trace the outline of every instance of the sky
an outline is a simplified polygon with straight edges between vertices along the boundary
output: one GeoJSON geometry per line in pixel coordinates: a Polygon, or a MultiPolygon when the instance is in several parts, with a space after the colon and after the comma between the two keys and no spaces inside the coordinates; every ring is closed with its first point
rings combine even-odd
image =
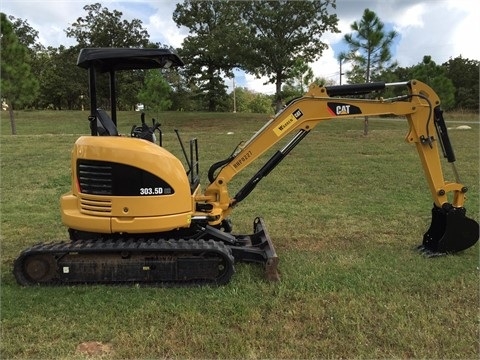
{"type": "MultiPolygon", "coordinates": [[[[435,63],[440,64],[459,56],[473,60],[480,60],[480,47],[477,40],[480,35],[480,1],[476,0],[336,0],[337,6],[335,10],[331,9],[330,13],[336,13],[339,20],[338,27],[341,32],[336,34],[326,33],[322,35],[322,40],[329,45],[318,60],[310,65],[316,76],[332,80],[338,84],[340,80],[338,57],[339,53],[345,50],[344,34],[351,33],[351,24],[361,19],[363,11],[367,8],[375,12],[388,29],[393,29],[399,34],[392,50],[395,59],[401,67],[408,67],[420,63],[425,55],[430,55],[435,63]]],[[[88,15],[82,7],[99,2],[110,11],[117,10],[122,12],[125,20],[139,19],[150,36],[150,41],[156,42],[176,48],[181,47],[183,39],[188,35],[188,29],[177,27],[172,18],[176,3],[184,1],[166,0],[105,1],[97,0],[0,0],[0,11],[4,13],[27,21],[31,27],[39,32],[38,41],[45,46],[67,46],[75,45],[75,39],[67,38],[64,32],[76,19],[88,15]]],[[[257,92],[269,94],[274,93],[274,84],[265,84],[265,79],[257,79],[252,75],[239,71],[235,71],[235,84],[257,92]]],[[[227,85],[232,88],[234,80],[228,80],[227,85]]],[[[348,63],[343,66],[343,72],[349,68],[348,63]]],[[[342,84],[347,80],[343,77],[342,84]]]]}

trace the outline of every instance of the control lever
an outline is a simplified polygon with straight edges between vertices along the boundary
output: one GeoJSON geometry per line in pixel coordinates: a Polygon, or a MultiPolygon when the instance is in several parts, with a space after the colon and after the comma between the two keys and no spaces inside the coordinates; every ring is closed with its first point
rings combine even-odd
{"type": "Polygon", "coordinates": [[[145,114],[146,113],[142,112],[141,117],[141,126],[133,125],[131,131],[131,137],[143,139],[156,143],[155,131],[159,131],[159,145],[162,146],[162,133],[160,127],[162,125],[153,118],[152,119],[152,127],[148,126],[145,121],[145,114]]]}

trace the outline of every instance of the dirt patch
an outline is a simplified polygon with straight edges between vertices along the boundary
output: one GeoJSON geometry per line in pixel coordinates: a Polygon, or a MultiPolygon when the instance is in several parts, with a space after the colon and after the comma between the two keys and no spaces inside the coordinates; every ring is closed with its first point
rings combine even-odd
{"type": "Polygon", "coordinates": [[[76,349],[77,354],[82,354],[90,356],[100,356],[107,355],[112,353],[112,346],[109,344],[96,341],[91,341],[87,342],[84,342],[78,345],[76,349]]]}

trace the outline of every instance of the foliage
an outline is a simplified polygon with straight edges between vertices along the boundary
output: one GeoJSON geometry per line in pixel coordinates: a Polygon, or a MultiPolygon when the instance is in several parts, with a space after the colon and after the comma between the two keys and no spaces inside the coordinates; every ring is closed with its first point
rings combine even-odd
{"type": "Polygon", "coordinates": [[[291,79],[286,82],[282,89],[282,95],[286,102],[286,103],[305,94],[308,90],[310,86],[314,84],[320,86],[327,86],[336,85],[335,81],[331,79],[327,79],[322,77],[314,77],[313,73],[310,67],[307,67],[304,74],[300,74],[297,80],[291,79]]]}
{"type": "Polygon", "coordinates": [[[274,111],[273,100],[272,96],[267,95],[260,93],[254,93],[253,99],[250,102],[248,108],[250,113],[267,114],[273,115],[274,111]]]}
{"type": "Polygon", "coordinates": [[[7,18],[6,14],[0,12],[1,40],[0,46],[1,60],[1,82],[2,102],[4,98],[8,106],[9,110],[11,129],[12,134],[16,134],[16,125],[13,110],[18,106],[22,106],[29,105],[36,97],[38,90],[38,82],[31,72],[29,53],[27,47],[20,43],[11,22],[7,18]]]}
{"type": "MultiPolygon", "coordinates": [[[[384,24],[375,13],[367,8],[364,11],[360,22],[355,21],[350,25],[353,32],[343,37],[350,49],[349,54],[345,57],[353,63],[352,70],[348,71],[347,75],[352,83],[368,83],[373,79],[377,78],[380,73],[386,69],[391,70],[397,66],[397,62],[391,62],[392,57],[390,49],[394,39],[399,35],[394,31],[385,32],[384,24]]],[[[364,135],[367,135],[369,131],[368,117],[365,117],[364,126],[364,135]]]]}
{"type": "Polygon", "coordinates": [[[162,111],[169,110],[170,106],[172,105],[172,101],[168,97],[171,91],[170,86],[163,76],[160,71],[156,70],[148,70],[145,79],[145,84],[138,95],[138,100],[145,105],[147,109],[151,109],[157,112],[162,111]]]}
{"type": "Polygon", "coordinates": [[[179,53],[186,63],[186,75],[196,84],[198,93],[195,95],[204,102],[204,110],[215,111],[224,108],[226,97],[226,86],[223,79],[223,75],[232,76],[232,70],[236,65],[236,56],[239,50],[237,45],[238,35],[241,31],[237,9],[237,3],[230,1],[198,1],[186,0],[182,3],[177,4],[172,19],[180,26],[185,26],[190,30],[190,34],[185,38],[179,53]]]}
{"type": "Polygon", "coordinates": [[[14,30],[14,31],[18,38],[19,42],[27,47],[31,51],[32,55],[37,51],[41,51],[44,47],[39,43],[37,42],[38,38],[38,31],[31,27],[27,20],[20,19],[13,16],[8,16],[14,30]]]}
{"type": "Polygon", "coordinates": [[[79,48],[90,47],[111,47],[148,46],[149,33],[142,27],[142,21],[138,19],[128,21],[122,18],[123,13],[117,10],[110,11],[99,3],[87,5],[83,8],[88,14],[84,17],[80,17],[65,31],[67,36],[77,40],[79,48]]]}
{"type": "MultiPolygon", "coordinates": [[[[158,47],[160,44],[150,44],[148,31],[142,27],[142,21],[135,18],[129,21],[123,18],[123,13],[117,10],[112,11],[98,3],[87,5],[83,8],[88,14],[84,17],[79,17],[72,25],[65,30],[67,37],[75,38],[78,45],[74,47],[78,52],[81,48],[90,47],[158,47]]],[[[137,95],[144,81],[144,77],[143,72],[119,72],[116,74],[117,80],[118,103],[116,105],[120,110],[133,109],[138,100],[137,95]]],[[[107,76],[98,77],[98,102],[104,108],[110,108],[108,93],[109,93],[109,80],[107,76]]]]}
{"type": "Polygon", "coordinates": [[[342,69],[342,67],[349,59],[349,54],[347,54],[347,53],[343,51],[339,53],[336,58],[339,63],[339,85],[342,85],[342,79],[343,75],[345,75],[342,69]]]}
{"type": "Polygon", "coordinates": [[[348,55],[348,59],[353,62],[353,69],[346,73],[352,83],[356,83],[369,82],[373,79],[377,78],[379,73],[387,69],[391,70],[397,66],[397,62],[392,62],[392,57],[390,48],[394,40],[398,35],[394,30],[386,32],[384,24],[375,13],[367,8],[364,12],[360,21],[355,21],[350,25],[353,32],[345,35],[344,39],[349,47],[350,51],[348,55]]]}
{"type": "Polygon", "coordinates": [[[441,65],[445,70],[444,75],[450,79],[455,89],[455,108],[478,111],[479,107],[479,81],[480,77],[479,72],[479,68],[480,62],[477,60],[464,59],[461,55],[456,58],[452,59],[441,65]]]}
{"type": "Polygon", "coordinates": [[[285,84],[282,88],[282,97],[285,99],[301,96],[308,90],[308,86],[314,81],[314,76],[313,71],[309,65],[305,63],[303,59],[297,59],[292,71],[292,76],[290,79],[286,80],[285,84]]]}
{"type": "Polygon", "coordinates": [[[233,93],[232,91],[232,104],[233,102],[233,96],[235,96],[235,111],[238,112],[248,112],[250,102],[251,102],[254,97],[254,95],[251,91],[246,88],[242,87],[236,87],[234,91],[233,93]]]}
{"type": "Polygon", "coordinates": [[[242,87],[237,87],[230,95],[233,110],[233,96],[235,96],[235,111],[245,113],[252,113],[273,114],[272,97],[264,94],[254,92],[246,88],[242,87]]]}
{"type": "Polygon", "coordinates": [[[260,0],[241,3],[242,7],[241,14],[246,25],[249,29],[251,35],[247,43],[242,44],[244,56],[241,67],[259,77],[267,75],[269,83],[276,84],[276,111],[280,110],[282,103],[282,84],[296,74],[299,59],[304,63],[309,63],[319,58],[328,45],[321,41],[321,36],[327,31],[338,32],[337,26],[338,20],[336,14],[328,14],[329,7],[335,8],[335,2],[330,0],[298,1],[268,1],[260,0]]]}
{"type": "Polygon", "coordinates": [[[82,102],[86,102],[86,96],[88,93],[88,79],[86,71],[75,66],[78,55],[77,49],[73,47],[67,48],[61,46],[57,48],[50,47],[44,51],[36,53],[35,61],[38,78],[42,79],[40,86],[40,94],[37,100],[37,107],[44,109],[50,108],[59,110],[68,109],[81,108],[82,102]]]}
{"type": "Polygon", "coordinates": [[[79,109],[82,105],[82,100],[88,92],[87,78],[84,71],[75,66],[78,55],[78,49],[75,47],[66,48],[62,45],[58,48],[48,47],[46,48],[41,44],[37,42],[38,32],[30,26],[26,20],[18,19],[10,16],[14,28],[20,42],[29,49],[29,63],[31,66],[32,74],[39,82],[39,92],[32,104],[33,107],[43,109],[51,108],[54,109],[79,109]]]}
{"type": "Polygon", "coordinates": [[[423,61],[416,65],[406,68],[398,67],[392,72],[385,71],[381,76],[382,80],[393,82],[408,79],[418,79],[428,84],[436,91],[440,98],[442,103],[442,107],[446,110],[458,109],[463,110],[478,111],[479,102],[478,95],[478,61],[465,59],[460,56],[445,63],[440,66],[435,63],[430,56],[424,56],[423,61]]]}
{"type": "MultiPolygon", "coordinates": [[[[171,101],[170,110],[193,111],[198,109],[195,104],[195,100],[192,100],[191,93],[192,93],[191,84],[188,79],[184,67],[177,67],[175,68],[171,68],[166,71],[161,71],[162,76],[169,85],[171,89],[169,93],[169,100],[171,101]]],[[[173,53],[176,50],[172,48],[170,49],[173,53]]]]}
{"type": "Polygon", "coordinates": [[[435,63],[430,56],[424,56],[422,63],[413,67],[411,71],[412,78],[417,79],[427,84],[433,88],[441,100],[443,110],[451,110],[454,105],[455,90],[451,80],[445,76],[445,69],[435,63]]]}

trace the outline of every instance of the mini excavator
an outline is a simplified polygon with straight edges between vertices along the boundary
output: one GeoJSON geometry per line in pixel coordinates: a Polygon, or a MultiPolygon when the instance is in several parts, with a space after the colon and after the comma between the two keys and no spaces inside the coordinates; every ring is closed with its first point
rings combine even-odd
{"type": "Polygon", "coordinates": [[[454,163],[456,159],[449,138],[438,96],[429,86],[417,80],[395,83],[382,82],[319,87],[313,84],[304,96],[292,100],[245,143],[235,149],[231,156],[212,165],[208,172],[209,183],[203,192],[200,183],[197,140],[193,138],[185,148],[180,140],[187,165],[162,146],[160,124],[147,125],[142,116],[142,125],[133,127],[129,136],[120,136],[117,129],[115,75],[119,71],[176,67],[183,66],[183,62],[175,53],[165,49],[85,48],[79,54],[77,65],[88,70],[90,98],[90,136],[79,136],[73,147],[71,161],[71,190],[61,197],[61,218],[69,233],[69,241],[36,244],[23,251],[14,262],[14,275],[20,285],[129,284],[168,286],[218,285],[227,284],[234,273],[234,265],[238,262],[256,263],[264,267],[267,280],[278,280],[278,257],[262,217],[254,219],[252,234],[233,234],[229,216],[235,208],[286,156],[319,122],[332,119],[387,115],[405,116],[409,127],[405,141],[416,146],[433,200],[432,219],[418,250],[429,256],[460,252],[473,246],[479,239],[479,224],[466,216],[464,205],[467,188],[461,183],[454,163]],[[282,139],[286,144],[273,155],[233,197],[228,193],[228,184],[234,177],[282,139]],[[97,106],[96,74],[109,73],[111,116],[97,106]],[[365,99],[365,95],[389,88],[400,89],[400,95],[390,98],[365,99]],[[455,181],[444,181],[439,147],[454,170],[455,181]]]}

